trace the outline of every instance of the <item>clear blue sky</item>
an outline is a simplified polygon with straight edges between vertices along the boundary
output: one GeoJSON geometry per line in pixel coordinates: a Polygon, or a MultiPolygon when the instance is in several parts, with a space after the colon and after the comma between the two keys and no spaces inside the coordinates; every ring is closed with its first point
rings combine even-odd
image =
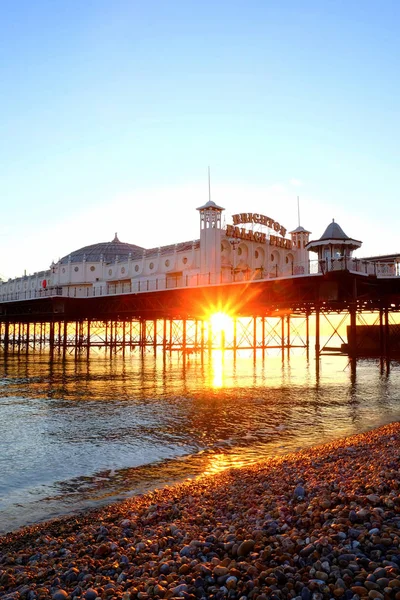
{"type": "Polygon", "coordinates": [[[199,237],[197,206],[207,200],[207,164],[212,166],[212,199],[226,208],[226,221],[237,211],[261,212],[279,221],[290,230],[297,226],[296,196],[301,198],[301,223],[318,238],[333,217],[348,234],[365,242],[358,256],[398,251],[400,128],[400,1],[372,0],[209,1],[173,0],[139,2],[135,0],[3,0],[0,4],[0,129],[0,274],[9,277],[46,268],[52,261],[86,244],[112,239],[116,230],[121,240],[150,247],[199,237]]]}

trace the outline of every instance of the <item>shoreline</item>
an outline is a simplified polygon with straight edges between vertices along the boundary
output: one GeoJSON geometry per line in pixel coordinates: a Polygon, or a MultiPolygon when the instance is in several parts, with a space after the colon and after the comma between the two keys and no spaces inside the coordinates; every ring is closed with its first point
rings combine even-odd
{"type": "Polygon", "coordinates": [[[260,462],[254,465],[205,476],[73,516],[29,526],[0,537],[0,597],[16,599],[111,598],[127,600],[135,598],[230,598],[234,599],[297,598],[304,600],[368,598],[380,600],[400,599],[400,426],[397,422],[363,433],[260,462]]]}

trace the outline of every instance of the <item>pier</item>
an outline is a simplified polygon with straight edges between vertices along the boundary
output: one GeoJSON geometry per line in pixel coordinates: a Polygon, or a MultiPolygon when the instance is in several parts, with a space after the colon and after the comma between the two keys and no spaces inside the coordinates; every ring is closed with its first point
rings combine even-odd
{"type": "Polygon", "coordinates": [[[123,354],[128,350],[163,352],[179,351],[186,355],[209,352],[215,349],[227,351],[251,350],[254,354],[277,348],[283,353],[293,348],[303,348],[309,353],[311,337],[316,358],[327,353],[345,352],[354,357],[360,354],[357,326],[366,326],[366,315],[373,315],[373,325],[378,328],[381,356],[390,357],[398,346],[397,334],[393,329],[400,306],[400,277],[380,277],[347,270],[335,270],[302,276],[248,281],[132,293],[113,293],[108,295],[81,298],[64,296],[56,293],[30,299],[12,300],[0,303],[0,346],[4,352],[15,351],[21,353],[48,347],[50,352],[88,354],[92,348],[103,348],[111,354],[119,352],[123,354]],[[222,313],[231,317],[230,332],[213,327],[211,314],[222,313]],[[321,327],[328,333],[328,341],[321,342],[321,327]],[[344,339],[343,332],[346,324],[349,332],[349,340],[344,339]]]}
{"type": "Polygon", "coordinates": [[[279,222],[265,215],[246,212],[232,216],[232,225],[223,225],[222,216],[224,209],[210,200],[197,209],[200,219],[200,239],[149,249],[120,241],[116,233],[113,240],[83,247],[52,263],[48,270],[0,282],[0,350],[22,353],[46,347],[52,353],[81,355],[95,349],[103,349],[111,355],[128,351],[179,352],[186,356],[219,350],[234,352],[248,349],[256,355],[274,349],[288,354],[293,348],[303,348],[308,355],[311,348],[317,360],[325,353],[346,353],[351,357],[362,355],[364,334],[357,337],[357,326],[374,327],[381,357],[390,357],[398,350],[400,333],[394,326],[400,306],[400,254],[360,259],[353,256],[353,251],[361,248],[362,242],[347,235],[333,219],[319,239],[310,240],[310,232],[300,225],[287,236],[287,229],[279,222]],[[225,318],[225,325],[216,322],[215,315],[225,318]]]}

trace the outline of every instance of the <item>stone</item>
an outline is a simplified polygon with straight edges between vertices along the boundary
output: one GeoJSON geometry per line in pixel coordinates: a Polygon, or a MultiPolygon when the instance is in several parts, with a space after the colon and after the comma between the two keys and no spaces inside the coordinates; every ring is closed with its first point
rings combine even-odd
{"type": "Polygon", "coordinates": [[[239,547],[237,551],[237,556],[242,557],[246,556],[253,550],[255,543],[255,541],[251,539],[247,539],[242,542],[239,547]]]}
{"type": "Polygon", "coordinates": [[[68,594],[65,590],[61,589],[59,589],[52,595],[53,600],[65,600],[68,598],[68,594]]]}
{"type": "Polygon", "coordinates": [[[370,494],[366,496],[367,500],[371,503],[377,505],[375,504],[379,504],[381,500],[380,498],[381,497],[376,494],[370,494]]]}

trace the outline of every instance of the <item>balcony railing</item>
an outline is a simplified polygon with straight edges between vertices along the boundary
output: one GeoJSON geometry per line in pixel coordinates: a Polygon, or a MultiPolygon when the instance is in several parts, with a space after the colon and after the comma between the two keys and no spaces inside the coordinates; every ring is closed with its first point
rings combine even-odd
{"type": "Polygon", "coordinates": [[[223,268],[219,274],[210,273],[179,275],[167,275],[121,283],[105,283],[101,286],[81,285],[56,286],[38,290],[30,290],[12,291],[2,294],[0,289],[0,302],[20,301],[50,297],[78,297],[76,298],[108,296],[131,293],[142,293],[173,289],[244,282],[258,281],[309,275],[314,276],[321,275],[333,271],[347,271],[385,278],[400,277],[400,264],[394,261],[383,263],[343,257],[343,258],[309,261],[305,264],[273,265],[267,270],[261,268],[253,270],[239,270],[223,268]]]}

